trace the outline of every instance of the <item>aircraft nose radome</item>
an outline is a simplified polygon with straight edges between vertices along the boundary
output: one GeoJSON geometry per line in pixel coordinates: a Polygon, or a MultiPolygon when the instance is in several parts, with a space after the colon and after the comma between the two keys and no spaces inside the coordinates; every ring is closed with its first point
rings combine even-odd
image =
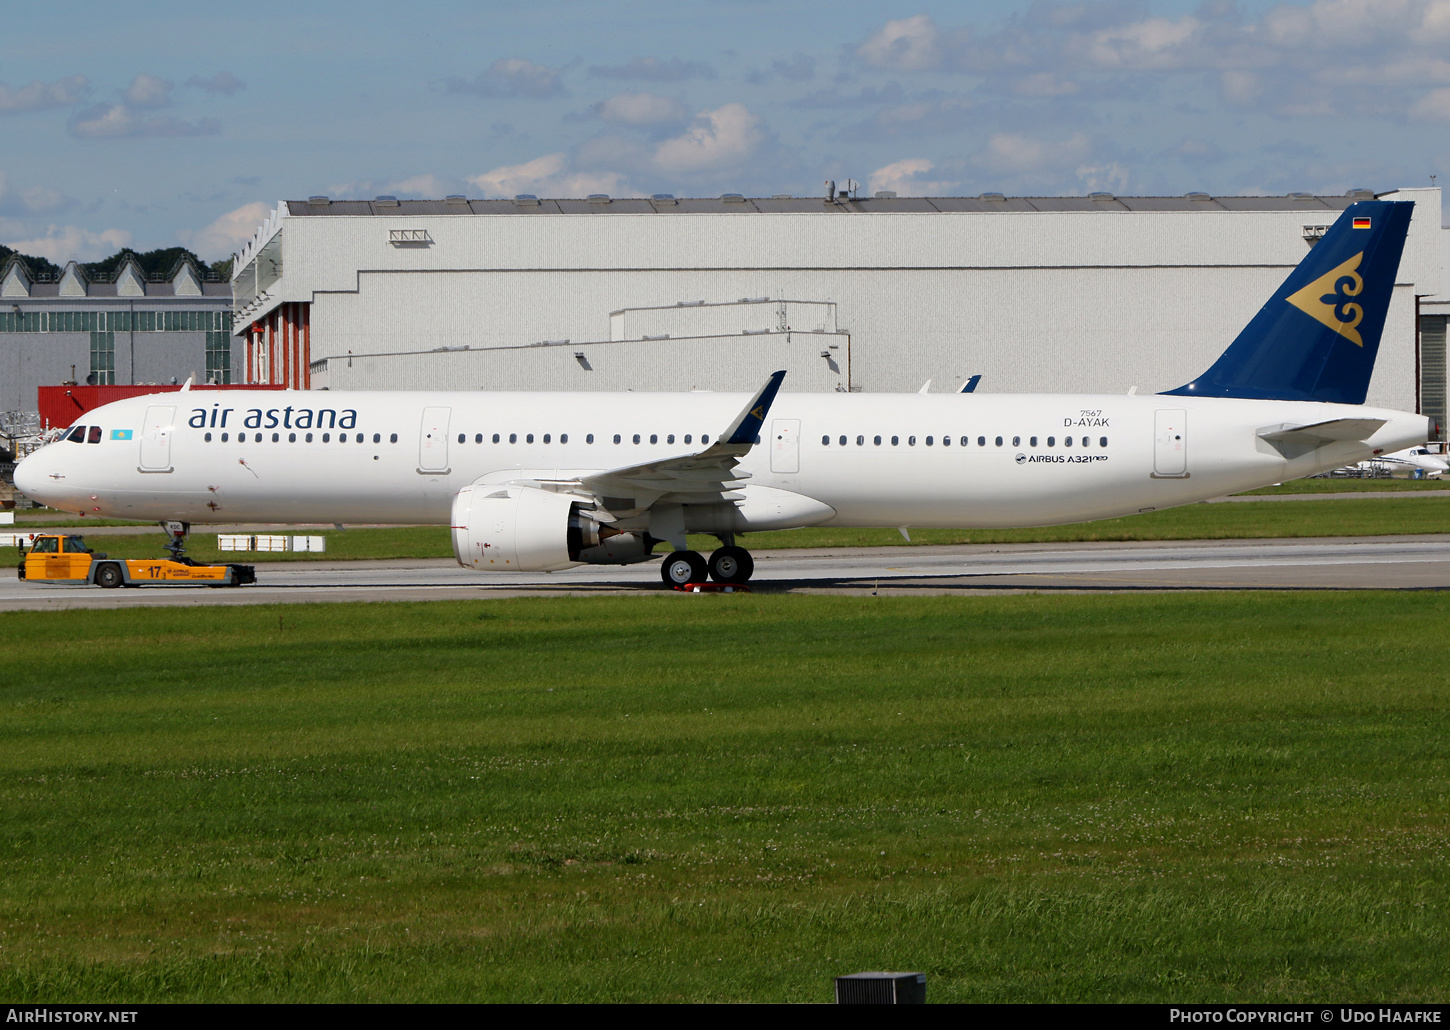
{"type": "Polygon", "coordinates": [[[27,497],[34,500],[41,499],[39,495],[43,490],[46,479],[46,474],[38,462],[39,455],[32,455],[22,460],[16,467],[13,480],[16,489],[27,497]]]}

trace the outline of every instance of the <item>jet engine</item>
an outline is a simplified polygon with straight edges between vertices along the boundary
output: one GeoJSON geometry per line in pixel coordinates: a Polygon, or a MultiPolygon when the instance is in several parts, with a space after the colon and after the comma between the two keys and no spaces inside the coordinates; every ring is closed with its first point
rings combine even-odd
{"type": "Polygon", "coordinates": [[[455,557],[461,565],[483,571],[554,571],[582,564],[627,564],[648,559],[654,541],[643,535],[616,531],[596,518],[596,513],[577,498],[532,487],[508,485],[472,485],[459,491],[452,506],[452,538],[455,557]]]}

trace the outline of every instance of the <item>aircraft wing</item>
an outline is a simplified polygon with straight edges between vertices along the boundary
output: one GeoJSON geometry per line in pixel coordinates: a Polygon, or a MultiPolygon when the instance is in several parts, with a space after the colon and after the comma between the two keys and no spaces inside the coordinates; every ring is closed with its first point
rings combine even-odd
{"type": "Polygon", "coordinates": [[[658,504],[699,504],[739,499],[739,495],[730,495],[749,475],[735,471],[739,461],[754,445],[785,375],[784,370],[775,372],[713,444],[703,450],[609,470],[581,477],[578,486],[592,494],[601,509],[616,520],[637,515],[658,504]]]}
{"type": "Polygon", "coordinates": [[[1386,424],[1385,420],[1365,418],[1343,418],[1307,425],[1282,424],[1259,429],[1257,436],[1271,443],[1284,442],[1310,444],[1318,446],[1326,443],[1344,441],[1364,441],[1386,424]]]}

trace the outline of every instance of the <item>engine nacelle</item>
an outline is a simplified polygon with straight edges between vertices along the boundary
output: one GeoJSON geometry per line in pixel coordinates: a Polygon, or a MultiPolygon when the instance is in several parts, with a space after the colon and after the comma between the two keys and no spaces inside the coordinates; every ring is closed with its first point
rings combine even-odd
{"type": "Polygon", "coordinates": [[[577,498],[531,487],[508,485],[472,485],[459,491],[452,506],[452,538],[455,557],[461,565],[483,571],[555,571],[581,564],[626,564],[648,559],[653,542],[637,534],[615,532],[595,520],[577,498]]]}

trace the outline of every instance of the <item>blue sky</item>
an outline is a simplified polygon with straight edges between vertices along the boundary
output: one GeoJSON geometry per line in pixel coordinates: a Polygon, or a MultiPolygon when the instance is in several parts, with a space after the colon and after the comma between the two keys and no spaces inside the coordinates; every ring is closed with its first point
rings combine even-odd
{"type": "Polygon", "coordinates": [[[1132,194],[1325,192],[1426,184],[1450,170],[1450,0],[1314,0],[1310,2],[895,2],[668,2],[397,3],[196,5],[154,0],[142,5],[83,4],[63,18],[52,5],[8,5],[0,45],[0,242],[59,261],[185,243],[210,261],[228,255],[277,200],[308,197],[580,195],[818,194],[827,177],[906,194],[1080,194],[1099,189],[1132,194]]]}

